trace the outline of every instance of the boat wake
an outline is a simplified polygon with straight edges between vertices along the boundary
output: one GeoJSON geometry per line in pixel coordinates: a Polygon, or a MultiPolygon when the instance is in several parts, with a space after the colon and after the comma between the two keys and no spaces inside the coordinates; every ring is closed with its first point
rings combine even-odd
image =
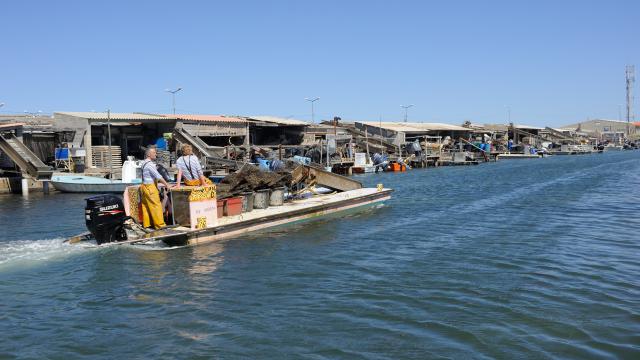
{"type": "Polygon", "coordinates": [[[66,257],[83,251],[87,251],[87,247],[71,245],[64,242],[64,238],[53,238],[55,239],[31,240],[19,240],[4,242],[0,242],[0,270],[17,266],[28,266],[54,259],[61,259],[66,257]]]}
{"type": "MultiPolygon", "coordinates": [[[[173,250],[187,247],[186,245],[182,246],[170,246],[165,244],[161,241],[154,241],[156,242],[151,242],[144,244],[137,244],[123,245],[137,250],[148,251],[162,251],[173,250]]],[[[117,246],[116,242],[113,244],[117,246]]]]}

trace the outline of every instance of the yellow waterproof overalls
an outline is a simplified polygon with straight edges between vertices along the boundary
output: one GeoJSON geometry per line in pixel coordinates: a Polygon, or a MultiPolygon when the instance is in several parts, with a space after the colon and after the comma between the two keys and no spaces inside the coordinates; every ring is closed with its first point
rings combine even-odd
{"type": "MultiPolygon", "coordinates": [[[[164,219],[162,206],[157,185],[157,179],[154,179],[154,183],[148,184],[143,183],[140,187],[141,195],[143,227],[151,227],[153,222],[153,228],[158,229],[166,226],[164,219]]],[[[151,163],[150,160],[143,165],[142,173],[143,171],[143,182],[144,180],[144,167],[151,163]]]]}

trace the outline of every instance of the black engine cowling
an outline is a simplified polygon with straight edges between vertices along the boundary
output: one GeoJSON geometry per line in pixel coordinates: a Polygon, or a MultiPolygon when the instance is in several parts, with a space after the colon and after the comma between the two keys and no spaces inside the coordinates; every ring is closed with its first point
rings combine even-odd
{"type": "Polygon", "coordinates": [[[86,225],[88,229],[94,237],[98,245],[105,243],[122,241],[127,239],[124,223],[127,218],[123,202],[120,197],[113,195],[98,195],[86,199],[85,215],[86,225]]]}

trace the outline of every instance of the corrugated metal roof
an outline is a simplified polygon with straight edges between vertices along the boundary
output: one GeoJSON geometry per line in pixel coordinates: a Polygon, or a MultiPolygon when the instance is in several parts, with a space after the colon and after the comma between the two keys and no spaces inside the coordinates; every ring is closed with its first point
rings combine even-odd
{"type": "Polygon", "coordinates": [[[442,123],[416,123],[394,122],[357,122],[359,123],[374,127],[380,127],[384,129],[392,131],[409,133],[410,132],[441,131],[470,131],[471,129],[455,125],[442,123]]]}
{"type": "MultiPolygon", "coordinates": [[[[174,120],[176,119],[170,116],[158,115],[147,114],[141,113],[118,113],[110,112],[110,119],[113,120],[137,121],[154,120],[174,120]]],[[[54,115],[59,114],[77,117],[84,118],[91,120],[108,120],[107,112],[55,112],[54,115]]]]}
{"type": "Polygon", "coordinates": [[[274,123],[282,125],[299,126],[305,126],[310,125],[309,123],[301,120],[271,116],[260,115],[258,116],[247,116],[248,119],[253,120],[267,122],[274,123]]]}
{"type": "Polygon", "coordinates": [[[627,122],[626,120],[608,119],[593,119],[589,120],[581,122],[579,123],[601,122],[609,122],[618,123],[622,123],[626,124],[627,122]]]}
{"type": "Polygon", "coordinates": [[[218,122],[241,123],[247,123],[247,120],[237,117],[221,115],[194,114],[174,114],[176,115],[170,114],[172,115],[164,115],[170,117],[174,117],[179,120],[187,121],[202,122],[218,122]]]}
{"type": "Polygon", "coordinates": [[[542,127],[528,125],[518,124],[514,124],[514,127],[517,129],[528,129],[539,130],[543,130],[546,128],[542,127]]]}
{"type": "Polygon", "coordinates": [[[0,129],[7,128],[14,128],[21,127],[25,125],[24,123],[0,123],[0,129]]]}
{"type": "MultiPolygon", "coordinates": [[[[583,126],[589,124],[607,125],[605,123],[624,125],[628,122],[625,120],[603,119],[590,119],[592,120],[588,120],[576,123],[565,125],[562,127],[569,128],[576,128],[579,126],[583,126]]],[[[635,126],[640,126],[640,122],[636,123],[631,122],[633,123],[631,124],[638,124],[635,126]]]]}
{"type": "MultiPolygon", "coordinates": [[[[509,128],[509,124],[484,124],[484,127],[487,129],[505,131],[509,128]]],[[[514,124],[515,129],[523,129],[544,130],[544,127],[533,126],[520,124],[514,124]]]]}

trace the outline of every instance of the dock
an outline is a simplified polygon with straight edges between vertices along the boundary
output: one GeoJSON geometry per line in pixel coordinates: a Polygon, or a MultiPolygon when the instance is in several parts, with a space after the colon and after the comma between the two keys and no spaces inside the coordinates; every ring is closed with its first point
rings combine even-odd
{"type": "MultiPolygon", "coordinates": [[[[46,192],[53,172],[61,174],[76,174],[102,178],[121,179],[124,162],[142,160],[145,148],[152,146],[158,149],[158,162],[174,177],[176,173],[175,160],[180,154],[181,145],[190,144],[208,176],[218,180],[249,164],[273,171],[289,161],[301,162],[326,186],[346,189],[353,185],[343,179],[336,180],[327,174],[333,173],[346,176],[387,171],[400,172],[444,166],[471,166],[500,160],[537,158],[552,155],[581,155],[638,148],[640,135],[624,138],[618,137],[624,124],[611,120],[593,120],[560,128],[515,124],[475,124],[468,121],[460,125],[419,122],[347,121],[337,117],[314,125],[302,120],[263,115],[159,114],[146,112],[120,113],[69,112],[61,111],[47,117],[18,115],[0,121],[0,192],[19,192],[43,188],[46,192]],[[605,129],[616,130],[609,133],[605,129]]],[[[633,125],[632,134],[640,134],[640,127],[633,125]]]]}

